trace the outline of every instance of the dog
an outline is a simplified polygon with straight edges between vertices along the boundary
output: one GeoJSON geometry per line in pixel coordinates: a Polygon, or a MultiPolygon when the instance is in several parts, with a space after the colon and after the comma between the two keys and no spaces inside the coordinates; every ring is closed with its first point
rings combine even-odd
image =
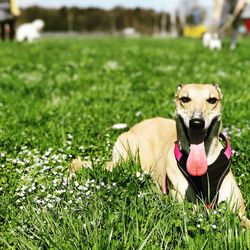
{"type": "MultiPolygon", "coordinates": [[[[231,147],[226,137],[220,133],[221,127],[221,106],[222,94],[218,85],[212,84],[188,84],[179,86],[175,97],[176,107],[176,119],[174,120],[159,117],[145,120],[135,125],[128,131],[120,135],[114,145],[112,159],[107,165],[107,169],[111,170],[122,162],[129,160],[131,156],[137,159],[140,163],[142,170],[150,174],[158,187],[162,190],[164,194],[171,193],[180,203],[185,199],[196,204],[200,199],[204,202],[208,208],[214,208],[220,203],[226,201],[230,204],[231,211],[238,211],[238,215],[243,226],[249,228],[250,223],[245,214],[245,207],[243,197],[230,169],[231,147]]],[[[76,159],[72,161],[70,169],[71,177],[82,167],[91,167],[90,163],[76,159]]]]}
{"type": "Polygon", "coordinates": [[[222,46],[222,43],[220,39],[219,38],[218,34],[215,33],[213,34],[206,32],[203,36],[203,46],[209,48],[211,50],[221,50],[222,46]]]}
{"type": "Polygon", "coordinates": [[[212,38],[212,34],[208,32],[206,32],[202,37],[202,42],[204,47],[208,48],[209,46],[209,44],[212,38]]]}
{"type": "Polygon", "coordinates": [[[222,46],[222,43],[218,35],[219,34],[214,33],[216,34],[213,34],[211,39],[209,43],[209,46],[208,46],[210,50],[214,50],[218,49],[216,50],[221,50],[222,46]]]}
{"type": "Polygon", "coordinates": [[[19,26],[17,30],[16,38],[18,42],[22,42],[26,40],[29,42],[33,42],[35,40],[39,39],[41,34],[40,34],[45,25],[44,21],[40,19],[37,19],[30,23],[26,23],[19,26]]]}

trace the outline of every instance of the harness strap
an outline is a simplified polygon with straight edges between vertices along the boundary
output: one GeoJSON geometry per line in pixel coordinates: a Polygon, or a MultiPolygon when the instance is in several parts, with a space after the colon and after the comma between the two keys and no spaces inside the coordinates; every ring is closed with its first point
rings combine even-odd
{"type": "MultiPolygon", "coordinates": [[[[219,136],[226,144],[226,146],[224,150],[224,153],[228,160],[229,159],[230,159],[232,154],[232,150],[228,139],[221,133],[220,132],[219,136]]],[[[178,162],[181,158],[183,154],[180,149],[177,141],[175,144],[174,150],[174,154],[178,162]]]]}
{"type": "MultiPolygon", "coordinates": [[[[225,148],[222,149],[217,159],[213,163],[208,166],[208,170],[206,174],[202,176],[192,176],[187,172],[186,167],[186,163],[188,155],[184,152],[180,150],[178,143],[175,143],[174,152],[178,167],[181,171],[185,177],[193,187],[195,191],[197,197],[204,199],[207,204],[208,208],[212,207],[217,202],[219,189],[225,177],[229,171],[231,159],[232,151],[230,144],[227,138],[221,133],[219,136],[225,143],[225,148]]],[[[166,194],[168,193],[167,182],[167,175],[163,184],[163,193],[166,194]]]]}

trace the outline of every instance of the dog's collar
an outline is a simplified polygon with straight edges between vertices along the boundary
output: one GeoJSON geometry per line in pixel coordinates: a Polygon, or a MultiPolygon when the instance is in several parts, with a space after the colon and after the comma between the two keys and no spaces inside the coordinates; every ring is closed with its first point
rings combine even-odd
{"type": "MultiPolygon", "coordinates": [[[[226,137],[222,133],[218,136],[223,140],[225,144],[225,148],[222,149],[218,157],[215,162],[209,165],[208,170],[206,174],[202,176],[192,176],[187,172],[186,165],[187,160],[188,156],[184,151],[181,151],[177,142],[175,144],[174,153],[177,163],[178,167],[186,178],[193,188],[195,192],[197,197],[205,201],[205,203],[211,207],[217,203],[218,196],[218,192],[223,181],[230,169],[231,158],[232,152],[230,144],[226,137]]],[[[163,189],[163,193],[167,193],[167,186],[165,181],[163,189]]]]}

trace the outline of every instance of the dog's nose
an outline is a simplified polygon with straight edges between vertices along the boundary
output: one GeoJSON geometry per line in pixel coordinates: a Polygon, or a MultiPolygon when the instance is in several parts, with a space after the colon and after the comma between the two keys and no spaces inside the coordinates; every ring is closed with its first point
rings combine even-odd
{"type": "Polygon", "coordinates": [[[189,123],[189,126],[191,130],[200,131],[204,129],[205,125],[205,121],[203,119],[195,118],[193,119],[191,119],[189,123]]]}

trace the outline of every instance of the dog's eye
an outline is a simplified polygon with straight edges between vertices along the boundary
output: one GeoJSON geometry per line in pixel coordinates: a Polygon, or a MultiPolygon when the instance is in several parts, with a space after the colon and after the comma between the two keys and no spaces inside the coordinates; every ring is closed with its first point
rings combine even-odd
{"type": "Polygon", "coordinates": [[[217,98],[213,97],[208,99],[207,98],[207,102],[211,104],[215,104],[217,102],[217,98]]]}
{"type": "Polygon", "coordinates": [[[192,100],[188,97],[181,97],[180,100],[181,102],[186,103],[190,102],[192,100]]]}

